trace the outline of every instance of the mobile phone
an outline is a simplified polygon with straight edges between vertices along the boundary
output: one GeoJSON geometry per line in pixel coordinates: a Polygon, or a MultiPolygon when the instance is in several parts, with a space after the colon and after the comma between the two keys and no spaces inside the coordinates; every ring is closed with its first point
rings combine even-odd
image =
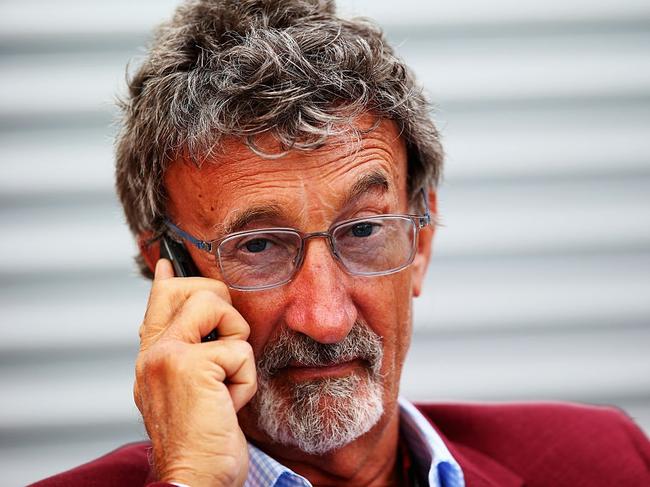
{"type": "MultiPolygon", "coordinates": [[[[189,253],[182,243],[177,242],[165,235],[160,239],[160,257],[165,258],[171,261],[174,271],[176,277],[180,277],[201,276],[189,253]]],[[[216,328],[206,336],[202,338],[202,342],[215,341],[218,337],[216,328]]]]}

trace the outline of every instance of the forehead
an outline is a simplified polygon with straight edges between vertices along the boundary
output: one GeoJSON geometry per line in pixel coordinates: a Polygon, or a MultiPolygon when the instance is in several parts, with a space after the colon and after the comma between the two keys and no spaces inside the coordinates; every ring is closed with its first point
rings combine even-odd
{"type": "MultiPolygon", "coordinates": [[[[386,198],[392,199],[394,203],[406,197],[406,149],[395,122],[383,120],[375,126],[375,118],[364,117],[355,121],[362,128],[372,128],[358,140],[345,134],[331,137],[323,147],[309,151],[293,150],[277,159],[269,159],[256,154],[240,141],[229,140],[224,144],[222,153],[216,158],[205,162],[199,167],[181,162],[172,163],[165,176],[165,183],[168,194],[168,211],[179,223],[196,218],[200,220],[201,226],[208,224],[214,225],[253,204],[257,206],[268,204],[285,208],[289,211],[325,211],[343,203],[350,190],[370,175],[382,175],[386,181],[386,198]]],[[[265,148],[265,140],[257,146],[265,148]]]]}

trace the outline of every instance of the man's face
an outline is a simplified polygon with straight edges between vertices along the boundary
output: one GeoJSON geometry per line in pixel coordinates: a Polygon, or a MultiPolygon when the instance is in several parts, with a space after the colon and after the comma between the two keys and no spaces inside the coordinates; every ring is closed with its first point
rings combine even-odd
{"type": "MultiPolygon", "coordinates": [[[[282,158],[274,160],[257,156],[241,143],[229,142],[224,156],[199,168],[180,162],[174,163],[167,172],[165,182],[169,198],[169,217],[186,231],[206,241],[221,237],[225,230],[244,230],[273,227],[290,227],[305,232],[325,231],[334,223],[347,219],[391,213],[411,213],[407,199],[406,149],[395,125],[385,121],[363,137],[360,147],[351,148],[351,140],[345,137],[334,138],[323,147],[313,151],[292,151],[282,158]],[[228,228],[235,219],[244,226],[228,228]],[[387,184],[380,184],[377,176],[383,176],[387,184]]],[[[331,255],[327,241],[319,238],[308,240],[303,265],[290,283],[264,291],[231,291],[233,305],[251,326],[250,341],[258,361],[282,339],[297,337],[319,344],[338,344],[361,328],[380,339],[376,343],[383,351],[380,373],[375,375],[383,411],[394,413],[401,371],[411,334],[411,297],[419,292],[428,259],[432,229],[423,229],[414,263],[404,270],[387,276],[361,277],[348,275],[331,255]]],[[[325,366],[309,366],[293,363],[274,374],[269,383],[276,394],[290,396],[297,385],[358,378],[362,385],[373,375],[368,361],[359,359],[325,366]]],[[[265,441],[268,432],[260,432],[254,401],[240,412],[240,425],[249,438],[265,441]]],[[[187,246],[202,276],[220,279],[220,274],[213,255],[187,246]]],[[[355,395],[367,394],[366,387],[355,387],[355,395]]],[[[369,118],[359,121],[361,126],[369,126],[374,121],[369,118]]],[[[328,404],[315,404],[325,410],[328,404]]]]}

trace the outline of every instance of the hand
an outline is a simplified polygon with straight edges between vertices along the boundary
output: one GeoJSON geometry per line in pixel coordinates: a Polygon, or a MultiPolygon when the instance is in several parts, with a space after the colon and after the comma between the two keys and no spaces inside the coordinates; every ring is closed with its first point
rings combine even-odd
{"type": "Polygon", "coordinates": [[[219,281],[200,277],[174,278],[171,263],[162,258],[157,264],[146,313],[140,332],[140,350],[137,358],[134,397],[153,445],[154,467],[161,481],[182,483],[194,487],[243,485],[247,475],[248,459],[246,440],[239,426],[236,414],[253,396],[256,390],[256,374],[253,353],[248,341],[249,325],[232,305],[226,286],[219,281]],[[217,341],[201,343],[201,338],[217,327],[219,337],[217,341]]]}

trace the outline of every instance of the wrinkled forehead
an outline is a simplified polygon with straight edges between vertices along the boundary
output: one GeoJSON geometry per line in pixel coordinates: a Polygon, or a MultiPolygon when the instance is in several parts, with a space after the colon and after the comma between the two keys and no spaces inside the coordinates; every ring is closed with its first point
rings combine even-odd
{"type": "MultiPolygon", "coordinates": [[[[256,202],[255,207],[262,207],[266,204],[309,211],[313,208],[340,206],[348,199],[365,191],[382,192],[397,206],[398,200],[407,199],[406,146],[395,123],[388,120],[377,121],[374,117],[367,116],[356,121],[363,130],[359,138],[351,137],[349,133],[332,136],[319,148],[308,150],[291,150],[276,159],[261,155],[240,140],[229,140],[222,146],[219,155],[198,165],[178,162],[172,164],[165,176],[169,210],[173,213],[191,208],[203,214],[213,223],[217,220],[224,221],[226,216],[256,202]]],[[[261,148],[270,153],[276,149],[272,135],[257,138],[255,149],[261,148]]]]}
{"type": "Polygon", "coordinates": [[[342,175],[352,172],[359,166],[371,161],[384,162],[391,177],[402,179],[405,175],[399,171],[402,162],[406,162],[406,149],[396,124],[389,120],[383,120],[367,115],[354,121],[354,129],[330,136],[315,148],[283,150],[271,134],[265,134],[252,138],[249,144],[237,139],[229,139],[218,155],[203,166],[207,178],[213,172],[232,175],[240,179],[246,171],[253,175],[262,175],[266,178],[271,177],[274,171],[282,178],[287,174],[281,174],[283,170],[289,171],[297,178],[313,177],[315,181],[325,181],[331,172],[336,171],[342,175]]]}

